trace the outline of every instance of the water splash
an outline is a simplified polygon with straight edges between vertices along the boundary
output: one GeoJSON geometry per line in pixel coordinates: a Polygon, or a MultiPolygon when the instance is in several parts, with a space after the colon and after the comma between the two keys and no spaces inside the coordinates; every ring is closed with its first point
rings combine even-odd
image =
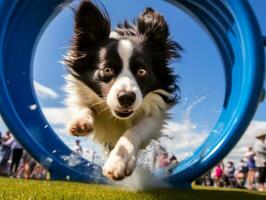
{"type": "Polygon", "coordinates": [[[201,137],[199,139],[198,136],[197,130],[198,125],[192,122],[190,118],[191,113],[196,106],[200,103],[206,99],[206,96],[201,96],[191,103],[185,110],[183,115],[183,119],[179,122],[169,121],[168,123],[162,131],[163,133],[159,139],[152,142],[145,150],[140,152],[138,156],[138,165],[152,172],[153,162],[153,157],[155,145],[157,142],[161,143],[163,147],[165,147],[169,154],[169,156],[174,155],[179,159],[177,160],[182,160],[192,155],[193,150],[197,148],[204,140],[208,133],[206,131],[201,133],[201,137]]]}
{"type": "Polygon", "coordinates": [[[137,167],[131,176],[124,179],[124,180],[117,182],[113,182],[114,185],[119,186],[125,189],[125,190],[138,191],[142,191],[159,188],[168,188],[170,187],[169,184],[158,178],[157,178],[150,173],[150,172],[145,169],[141,167],[137,167]]]}
{"type": "Polygon", "coordinates": [[[80,164],[82,160],[81,159],[80,155],[73,153],[69,154],[71,155],[65,155],[61,156],[62,159],[67,162],[67,165],[71,167],[74,167],[80,164]]]}
{"type": "Polygon", "coordinates": [[[201,97],[197,99],[193,102],[192,102],[190,106],[187,107],[185,112],[183,118],[185,121],[191,118],[190,117],[191,112],[195,107],[196,106],[204,100],[206,99],[206,96],[201,96],[201,97]]]}

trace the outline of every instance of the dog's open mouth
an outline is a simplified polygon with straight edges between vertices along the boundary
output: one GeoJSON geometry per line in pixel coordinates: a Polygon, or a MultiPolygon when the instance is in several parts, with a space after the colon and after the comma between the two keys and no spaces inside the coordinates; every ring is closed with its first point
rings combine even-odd
{"type": "Polygon", "coordinates": [[[132,110],[122,109],[118,110],[116,110],[114,111],[117,116],[123,118],[129,117],[133,112],[132,110]]]}

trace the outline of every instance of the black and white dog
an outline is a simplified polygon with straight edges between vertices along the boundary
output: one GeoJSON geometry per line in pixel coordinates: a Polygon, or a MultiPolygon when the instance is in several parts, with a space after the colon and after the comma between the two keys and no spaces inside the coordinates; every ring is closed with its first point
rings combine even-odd
{"type": "Polygon", "coordinates": [[[181,46],[171,39],[167,24],[163,16],[156,12],[152,8],[148,8],[130,24],[126,21],[118,25],[115,30],[111,32],[111,25],[107,12],[100,9],[89,0],[83,0],[80,6],[75,11],[75,28],[72,45],[65,60],[69,73],[67,77],[66,91],[67,93],[66,104],[71,113],[71,120],[69,124],[69,132],[75,136],[85,136],[91,133],[96,142],[103,144],[105,148],[110,150],[108,159],[103,167],[103,174],[112,180],[119,180],[131,174],[135,168],[138,150],[145,147],[151,140],[159,137],[165,122],[169,108],[177,102],[178,98],[177,93],[179,88],[176,84],[177,77],[169,66],[170,62],[174,59],[180,58],[181,46]]]}

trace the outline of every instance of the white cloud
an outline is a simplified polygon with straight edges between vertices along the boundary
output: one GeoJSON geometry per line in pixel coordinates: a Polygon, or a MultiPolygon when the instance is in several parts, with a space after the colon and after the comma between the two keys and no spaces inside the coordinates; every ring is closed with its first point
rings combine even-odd
{"type": "Polygon", "coordinates": [[[69,116],[67,112],[67,109],[63,107],[55,108],[57,107],[43,107],[42,110],[47,120],[51,125],[58,126],[65,126],[68,121],[69,116]]]}
{"type": "Polygon", "coordinates": [[[34,85],[37,96],[43,99],[52,98],[50,99],[55,99],[59,97],[59,96],[55,91],[48,87],[43,85],[36,81],[34,81],[34,85]]]}
{"type": "Polygon", "coordinates": [[[253,120],[250,124],[248,128],[245,132],[243,136],[240,140],[236,146],[227,157],[226,159],[228,160],[232,160],[236,162],[243,158],[244,155],[248,148],[248,147],[253,146],[256,140],[256,138],[255,137],[258,132],[265,131],[266,129],[266,121],[261,121],[253,120]]]}

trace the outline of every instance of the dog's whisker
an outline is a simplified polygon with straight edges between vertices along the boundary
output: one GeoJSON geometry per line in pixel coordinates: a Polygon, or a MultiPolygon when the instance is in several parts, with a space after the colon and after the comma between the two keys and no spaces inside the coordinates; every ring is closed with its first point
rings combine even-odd
{"type": "Polygon", "coordinates": [[[106,103],[104,102],[97,102],[97,103],[90,105],[90,107],[94,107],[100,105],[104,105],[106,103]]]}
{"type": "Polygon", "coordinates": [[[115,121],[116,119],[110,112],[110,116],[106,119],[108,120],[113,118],[115,121]]]}
{"type": "Polygon", "coordinates": [[[109,110],[109,108],[106,108],[102,109],[99,113],[98,111],[97,115],[103,114],[102,113],[109,110]]]}

